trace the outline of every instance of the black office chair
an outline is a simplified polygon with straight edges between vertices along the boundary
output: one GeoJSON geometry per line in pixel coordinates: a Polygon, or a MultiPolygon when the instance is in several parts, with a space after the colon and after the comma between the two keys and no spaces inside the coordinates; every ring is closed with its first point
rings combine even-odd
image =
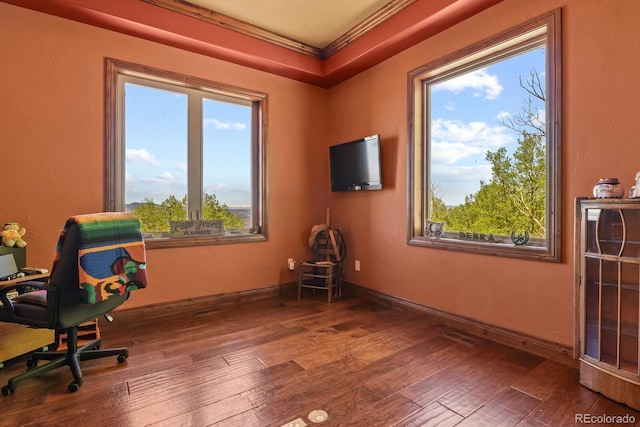
{"type": "Polygon", "coordinates": [[[82,384],[80,361],[115,356],[120,364],[128,358],[128,348],[100,349],[101,341],[99,337],[78,349],[78,327],[82,324],[107,314],[127,300],[130,291],[146,287],[146,259],[145,248],[138,219],[130,213],[99,213],[71,217],[66,223],[59,240],[50,277],[47,282],[23,282],[2,290],[0,296],[3,305],[0,309],[0,321],[56,330],[56,334],[67,333],[67,351],[49,351],[33,353],[27,364],[30,369],[24,373],[10,379],[2,389],[2,394],[6,396],[14,392],[18,383],[41,375],[63,366],[69,366],[73,375],[73,380],[67,388],[72,392],[77,391],[82,384]],[[7,292],[24,290],[26,286],[40,288],[34,291],[22,293],[12,299],[7,298],[7,292]],[[49,360],[49,363],[36,367],[39,360],[49,360]]]}

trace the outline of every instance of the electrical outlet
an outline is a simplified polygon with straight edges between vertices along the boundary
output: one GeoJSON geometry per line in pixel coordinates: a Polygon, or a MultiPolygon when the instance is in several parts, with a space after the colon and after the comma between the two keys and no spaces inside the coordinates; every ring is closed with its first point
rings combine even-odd
{"type": "Polygon", "coordinates": [[[355,260],[355,266],[354,264],[355,271],[360,271],[360,260],[355,260]]]}

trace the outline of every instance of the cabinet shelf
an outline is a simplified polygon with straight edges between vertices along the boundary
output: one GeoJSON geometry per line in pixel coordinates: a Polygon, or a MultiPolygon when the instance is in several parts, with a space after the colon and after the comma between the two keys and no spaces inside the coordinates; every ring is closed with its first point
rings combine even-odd
{"type": "Polygon", "coordinates": [[[592,252],[585,252],[584,256],[588,258],[600,259],[604,260],[615,261],[632,264],[640,264],[640,257],[621,256],[609,254],[603,254],[592,252]]]}
{"type": "MultiPolygon", "coordinates": [[[[638,328],[638,324],[627,323],[621,323],[621,326],[619,334],[622,336],[625,336],[637,339],[639,337],[638,328]]],[[[617,325],[617,321],[613,319],[603,319],[601,327],[603,331],[613,332],[617,333],[618,329],[617,325]]]]}
{"type": "Polygon", "coordinates": [[[633,292],[638,292],[639,288],[639,287],[638,283],[632,284],[634,283],[621,283],[619,286],[618,283],[603,282],[601,287],[608,288],[616,288],[620,286],[622,290],[625,290],[633,292]]]}

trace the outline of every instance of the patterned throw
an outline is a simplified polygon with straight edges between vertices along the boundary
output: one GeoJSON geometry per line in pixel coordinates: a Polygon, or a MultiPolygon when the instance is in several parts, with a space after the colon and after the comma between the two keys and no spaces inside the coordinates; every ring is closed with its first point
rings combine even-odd
{"type": "Polygon", "coordinates": [[[68,219],[60,235],[52,268],[53,272],[60,257],[62,248],[67,231],[72,224],[77,224],[79,229],[79,250],[78,255],[79,277],[79,283],[81,290],[81,302],[87,304],[94,304],[112,297],[120,296],[132,290],[145,288],[147,283],[145,245],[141,234],[139,221],[132,213],[116,212],[72,216],[68,219]]]}

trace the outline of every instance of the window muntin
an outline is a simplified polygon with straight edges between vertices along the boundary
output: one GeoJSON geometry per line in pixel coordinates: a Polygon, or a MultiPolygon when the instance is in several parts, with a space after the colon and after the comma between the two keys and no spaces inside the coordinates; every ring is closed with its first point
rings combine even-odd
{"type": "Polygon", "coordinates": [[[266,240],[264,139],[266,95],[213,82],[114,60],[107,60],[107,165],[107,195],[106,206],[108,210],[134,210],[141,220],[146,240],[153,247],[198,245],[266,240]],[[225,223],[225,235],[210,237],[170,238],[169,220],[183,220],[222,219],[225,223]]]}
{"type": "MultiPolygon", "coordinates": [[[[408,240],[412,245],[559,262],[560,258],[559,240],[560,204],[559,152],[560,73],[559,10],[539,18],[409,73],[410,103],[409,198],[410,202],[408,240]],[[482,225],[482,218],[466,222],[451,216],[452,211],[471,217],[473,211],[465,207],[480,206],[477,199],[486,196],[487,189],[480,191],[480,184],[499,184],[499,180],[492,181],[492,169],[502,163],[511,162],[512,171],[518,170],[518,176],[525,176],[513,164],[521,153],[516,153],[519,141],[534,135],[543,154],[536,165],[534,161],[526,174],[542,168],[541,177],[535,183],[543,188],[542,200],[530,203],[544,203],[543,212],[534,220],[543,227],[531,233],[528,244],[515,246],[506,227],[512,222],[515,235],[522,234],[527,225],[512,219],[502,226],[500,234],[490,228],[498,221],[492,220],[482,225]],[[536,112],[531,123],[539,128],[525,126],[526,132],[515,133],[505,124],[517,125],[513,120],[520,111],[507,111],[511,116],[503,116],[490,123],[485,115],[494,99],[508,106],[507,97],[523,100],[522,107],[536,112]],[[484,96],[485,100],[457,106],[455,94],[466,88],[474,88],[474,94],[484,96]],[[445,222],[445,231],[437,237],[424,232],[430,221],[446,221],[447,216],[455,226],[451,229],[445,222]],[[506,70],[512,70],[511,77],[524,83],[518,90],[504,90],[499,77],[510,74],[506,70]],[[543,93],[544,102],[524,90],[529,79],[540,80],[539,88],[543,93]],[[456,179],[472,176],[479,172],[484,172],[475,182],[476,188],[467,186],[458,191],[456,179]],[[475,150],[478,157],[470,164],[454,163],[453,158],[468,156],[475,150]],[[468,110],[456,117],[444,112],[447,108],[468,110]],[[492,154],[493,163],[488,162],[487,147],[492,154]],[[473,224],[465,229],[464,223],[473,224]],[[487,157],[483,164],[478,160],[487,157]]],[[[529,145],[527,153],[532,155],[536,151],[529,145]]],[[[486,210],[480,210],[480,216],[487,216],[486,210]]],[[[510,197],[508,193],[497,202],[510,197]]]]}

